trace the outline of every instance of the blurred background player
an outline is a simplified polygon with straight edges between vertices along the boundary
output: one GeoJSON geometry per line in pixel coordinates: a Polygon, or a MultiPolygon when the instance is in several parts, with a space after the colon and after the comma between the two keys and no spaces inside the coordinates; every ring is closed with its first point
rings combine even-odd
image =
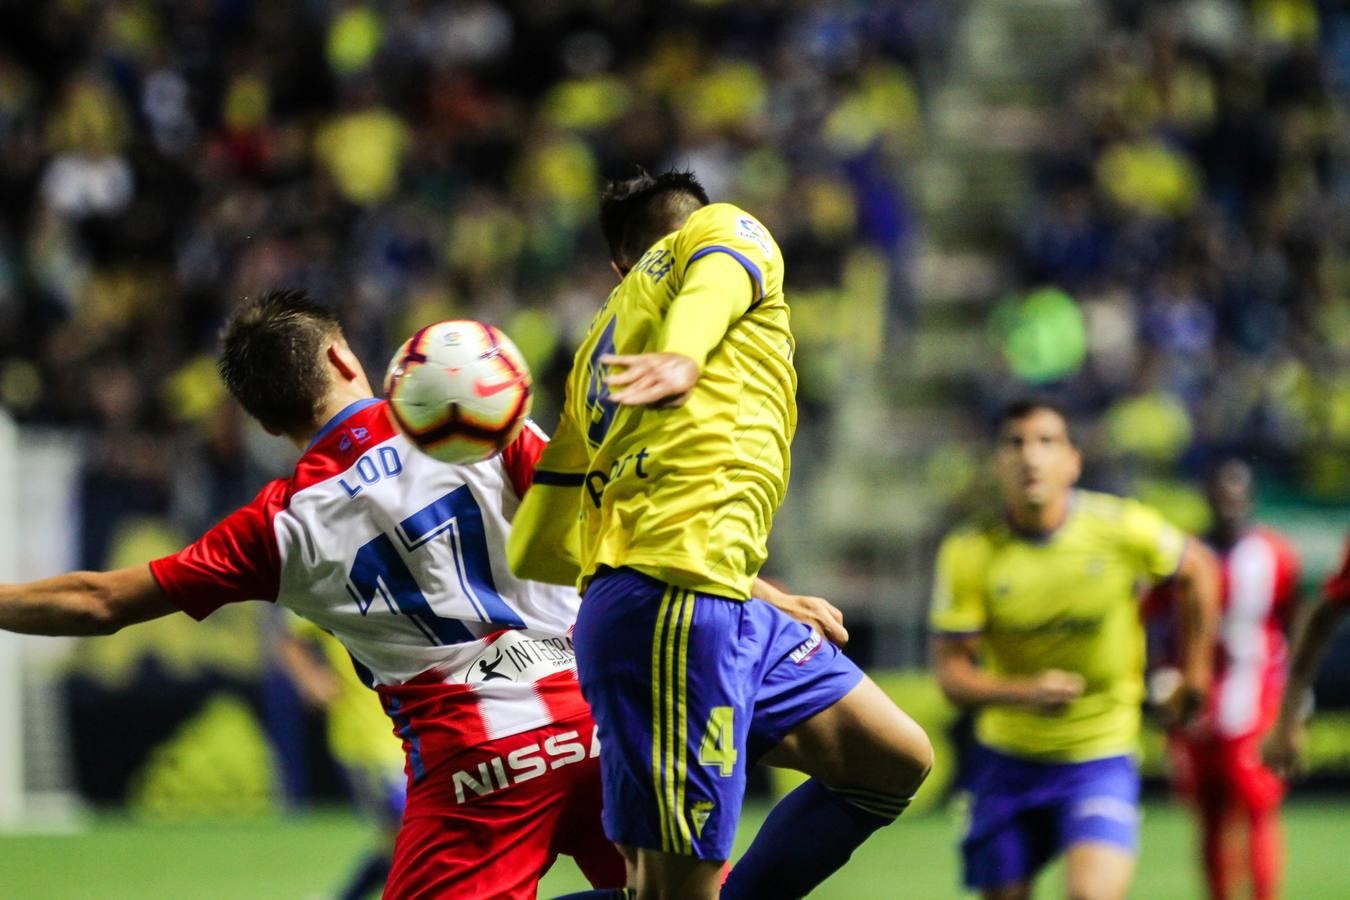
{"type": "Polygon", "coordinates": [[[224,329],[219,367],[221,376],[235,399],[268,430],[288,438],[303,451],[292,476],[271,481],[256,497],[183,550],[148,564],[106,572],[76,572],[35,582],[0,587],[0,628],[32,634],[100,634],[182,610],[199,621],[226,604],[258,599],[276,602],[338,637],[378,693],[405,747],[408,799],[384,896],[534,897],[539,879],[560,853],[571,855],[595,887],[620,888],[626,880],[621,857],[600,831],[595,729],[577,684],[569,638],[577,607],[575,592],[515,579],[501,555],[516,507],[528,488],[545,439],[531,426],[502,453],[475,465],[448,466],[420,453],[393,427],[383,401],[377,400],[333,313],[299,291],[275,291],[243,304],[224,329]]]}
{"type": "Polygon", "coordinates": [[[785,494],[796,415],[793,351],[779,247],[760,222],[732,204],[713,203],[691,173],[669,172],[612,182],[602,198],[601,223],[620,284],[603,304],[575,358],[558,433],[540,460],[534,488],[522,504],[509,547],[512,566],[523,576],[577,584],[584,596],[575,631],[579,678],[601,733],[605,831],[636,863],[638,897],[716,897],[741,811],[747,767],[760,760],[813,776],[776,807],[720,892],[726,898],[803,896],[843,864],[859,844],[904,811],[931,766],[931,749],[922,730],[826,638],[843,638],[835,609],[797,610],[817,631],[757,598],[778,594],[756,577],[765,560],[770,523],[785,494]]]}
{"type": "Polygon", "coordinates": [[[1347,536],[1344,554],[1339,569],[1326,581],[1320,602],[1303,617],[1296,629],[1289,661],[1289,673],[1281,698],[1275,725],[1265,743],[1264,759],[1277,775],[1288,777],[1298,772],[1303,764],[1303,731],[1308,699],[1322,663],[1350,604],[1350,535],[1347,536]]]}
{"type": "Polygon", "coordinates": [[[376,694],[359,678],[353,661],[343,645],[310,621],[287,615],[277,634],[277,650],[280,661],[304,700],[324,714],[329,752],[339,767],[357,809],[367,821],[380,828],[381,845],[362,861],[337,894],[339,900],[359,900],[383,888],[390,868],[394,845],[406,803],[405,760],[401,742],[390,732],[389,720],[376,694]]]}
{"type": "Polygon", "coordinates": [[[1051,403],[1024,400],[1010,405],[1001,417],[994,466],[1004,506],[948,534],[939,552],[931,618],[937,679],[945,694],[956,704],[977,708],[976,745],[967,782],[973,798],[969,828],[962,844],[965,884],[991,900],[1029,898],[1036,873],[1058,853],[1066,854],[1067,895],[1085,900],[1117,900],[1127,894],[1137,848],[1139,777],[1136,759],[1143,691],[1144,643],[1137,598],[1138,582],[1172,579],[1178,591],[1181,680],[1176,701],[1183,721],[1199,709],[1209,689],[1219,574],[1212,553],[1165,522],[1157,512],[1135,501],[1074,489],[1082,466],[1064,414],[1051,403]]]}
{"type": "MultiPolygon", "coordinates": [[[[1169,738],[1175,785],[1196,807],[1200,825],[1202,862],[1210,896],[1216,900],[1232,897],[1249,875],[1253,900],[1278,897],[1283,855],[1278,812],[1284,791],[1283,781],[1261,762],[1261,741],[1275,721],[1286,673],[1286,635],[1296,605],[1299,563],[1291,544],[1274,530],[1252,522],[1253,474],[1247,463],[1230,458],[1216,467],[1207,481],[1206,494],[1213,522],[1205,541],[1217,555],[1222,567],[1221,617],[1216,645],[1213,683],[1205,712],[1187,726],[1172,728],[1169,738]]],[[[1164,664],[1150,678],[1151,697],[1167,711],[1173,708],[1171,694],[1181,678],[1175,669],[1164,664]]],[[[1172,616],[1176,599],[1174,585],[1158,587],[1148,598],[1149,619],[1172,616]]]]}

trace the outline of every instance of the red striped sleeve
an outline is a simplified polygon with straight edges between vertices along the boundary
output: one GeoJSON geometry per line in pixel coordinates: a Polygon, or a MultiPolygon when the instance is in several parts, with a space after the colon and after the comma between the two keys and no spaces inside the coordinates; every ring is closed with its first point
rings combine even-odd
{"type": "Polygon", "coordinates": [[[248,504],[231,514],[182,551],[149,563],[152,573],[170,601],[199,621],[226,604],[255,599],[275,601],[279,590],[280,556],[272,526],[273,517],[285,506],[288,480],[272,481],[248,504]]]}
{"type": "Polygon", "coordinates": [[[518,437],[501,452],[500,457],[518,497],[523,497],[533,483],[535,467],[548,442],[547,434],[531,420],[527,419],[518,437]]]}

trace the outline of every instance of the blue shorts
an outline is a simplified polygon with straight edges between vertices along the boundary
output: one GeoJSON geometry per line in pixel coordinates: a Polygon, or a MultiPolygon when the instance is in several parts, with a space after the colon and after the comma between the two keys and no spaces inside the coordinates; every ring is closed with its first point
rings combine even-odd
{"type": "Polygon", "coordinates": [[[607,838],[620,844],[716,860],[729,859],[743,798],[747,768],[800,723],[837,702],[862,680],[862,671],[814,631],[761,600],[738,601],[682,590],[626,568],[599,572],[586,590],[573,634],[580,685],[597,724],[600,737],[603,786],[603,822],[607,838]]]}
{"type": "Polygon", "coordinates": [[[1078,763],[1051,763],[1023,760],[978,745],[973,755],[968,785],[973,797],[969,830],[962,844],[965,884],[970,889],[988,890],[1028,880],[1061,851],[1074,844],[1087,841],[1111,843],[1133,854],[1137,850],[1140,782],[1136,761],[1130,756],[1117,756],[1078,763]]]}

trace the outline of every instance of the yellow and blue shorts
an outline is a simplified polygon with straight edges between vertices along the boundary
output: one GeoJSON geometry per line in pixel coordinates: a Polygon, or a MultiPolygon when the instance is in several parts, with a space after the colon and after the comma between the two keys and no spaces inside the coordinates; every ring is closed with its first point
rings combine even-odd
{"type": "Polygon", "coordinates": [[[719,861],[729,858],[744,794],[747,769],[797,725],[835,703],[860,682],[863,672],[834,646],[806,626],[761,600],[738,601],[680,589],[627,568],[602,570],[589,582],[574,631],[578,678],[599,730],[604,801],[603,822],[607,838],[620,844],[719,861]]]}

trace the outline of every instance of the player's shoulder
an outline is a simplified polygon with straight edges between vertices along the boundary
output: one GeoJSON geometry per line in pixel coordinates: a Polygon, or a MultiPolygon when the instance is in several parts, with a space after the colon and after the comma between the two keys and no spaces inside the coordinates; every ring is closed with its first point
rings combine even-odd
{"type": "Polygon", "coordinates": [[[1265,524],[1257,524],[1251,528],[1251,536],[1263,542],[1280,561],[1287,564],[1298,565],[1298,554],[1293,544],[1285,535],[1265,524]]]}
{"type": "MultiPolygon", "coordinates": [[[[348,414],[340,414],[319,432],[297,462],[289,483],[288,501],[298,493],[329,481],[347,471],[369,452],[396,437],[398,433],[390,417],[385,399],[369,398],[348,414]]],[[[383,458],[372,461],[388,475],[400,470],[403,462],[396,449],[383,451],[383,458]]]]}
{"type": "Polygon", "coordinates": [[[1005,541],[1010,532],[1004,519],[993,512],[979,512],[968,517],[951,528],[942,539],[940,554],[958,565],[974,564],[988,557],[1001,542],[1005,541]]]}
{"type": "Polygon", "coordinates": [[[748,241],[761,245],[767,255],[771,255],[773,239],[767,227],[749,212],[731,203],[717,202],[703,207],[691,214],[680,229],[679,236],[683,244],[698,244],[714,240],[731,241],[748,241]]]}
{"type": "Polygon", "coordinates": [[[1074,511],[1078,520],[1086,525],[1109,528],[1127,527],[1145,520],[1162,521],[1161,514],[1143,502],[1133,498],[1105,492],[1079,489],[1074,494],[1074,511]]]}

